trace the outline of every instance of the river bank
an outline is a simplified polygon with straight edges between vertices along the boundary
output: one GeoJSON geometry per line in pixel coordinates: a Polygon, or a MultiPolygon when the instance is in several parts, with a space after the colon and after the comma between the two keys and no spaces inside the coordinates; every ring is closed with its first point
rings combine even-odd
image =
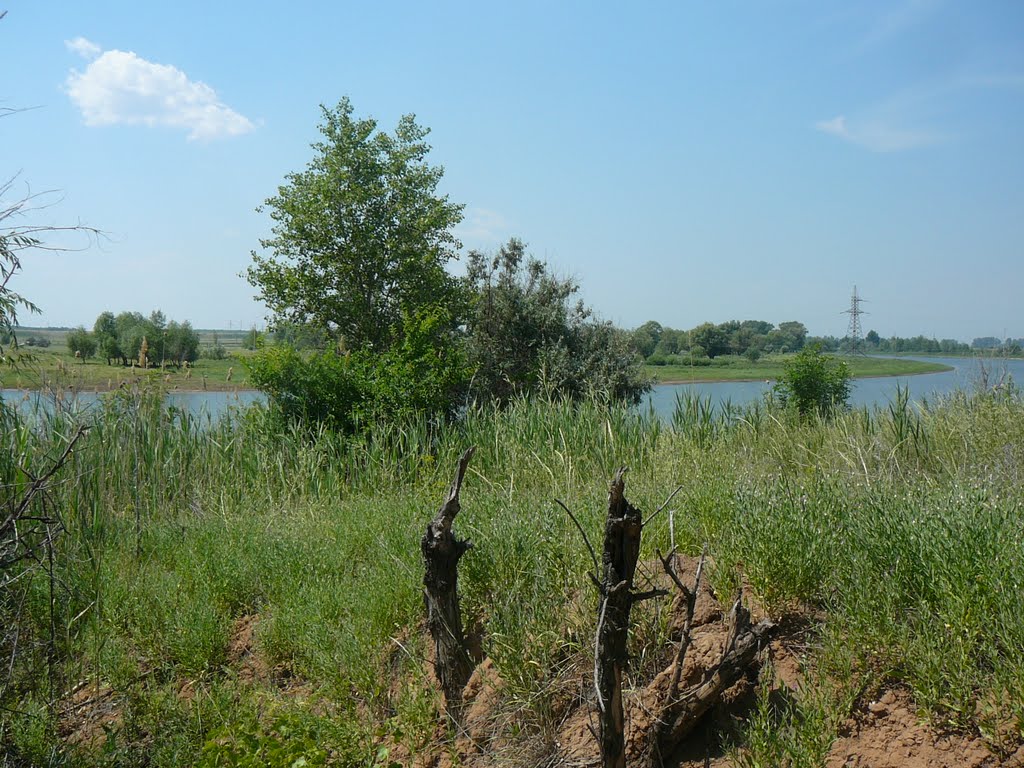
{"type": "MultiPolygon", "coordinates": [[[[779,355],[752,362],[744,358],[733,358],[717,359],[706,364],[689,366],[685,365],[647,366],[647,372],[660,384],[720,383],[733,382],[775,382],[783,373],[786,362],[790,359],[791,355],[779,355]]],[[[954,367],[944,362],[917,360],[903,358],[845,357],[853,379],[908,376],[952,371],[954,367]]]]}

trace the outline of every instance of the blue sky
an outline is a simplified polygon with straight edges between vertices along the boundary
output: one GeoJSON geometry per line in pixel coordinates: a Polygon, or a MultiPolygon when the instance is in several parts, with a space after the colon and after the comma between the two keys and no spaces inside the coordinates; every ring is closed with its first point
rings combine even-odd
{"type": "Polygon", "coordinates": [[[459,233],[466,248],[494,249],[511,235],[525,239],[533,253],[582,283],[584,298],[604,317],[630,328],[650,319],[678,328],[731,319],[803,320],[813,333],[843,335],[852,285],[869,301],[864,325],[885,335],[1024,336],[1024,4],[1017,2],[842,2],[502,3],[165,3],[8,1],[0,29],[0,106],[36,108],[0,118],[0,175],[18,175],[11,194],[58,190],[22,222],[60,225],[79,222],[102,229],[108,237],[73,253],[30,253],[14,286],[44,309],[31,324],[90,325],[100,310],[157,309],[202,328],[262,324],[265,313],[241,273],[270,220],[254,210],[291,171],[303,168],[317,135],[318,106],[350,96],[358,116],[374,116],[388,130],[406,112],[431,129],[432,161],[445,167],[444,191],[467,208],[459,233]]]}

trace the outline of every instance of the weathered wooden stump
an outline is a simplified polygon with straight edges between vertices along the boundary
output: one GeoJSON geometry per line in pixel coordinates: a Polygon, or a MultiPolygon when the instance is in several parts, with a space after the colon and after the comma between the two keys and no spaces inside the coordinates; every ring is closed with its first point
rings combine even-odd
{"type": "Polygon", "coordinates": [[[427,626],[435,646],[434,670],[443,692],[448,716],[456,723],[461,722],[462,692],[472,672],[473,665],[466,645],[457,588],[457,572],[459,560],[472,545],[470,541],[457,539],[452,530],[453,521],[461,509],[459,495],[467,467],[475,449],[471,447],[463,453],[448,493],[436,516],[428,525],[421,541],[421,550],[425,567],[424,582],[424,596],[427,614],[427,626]]]}

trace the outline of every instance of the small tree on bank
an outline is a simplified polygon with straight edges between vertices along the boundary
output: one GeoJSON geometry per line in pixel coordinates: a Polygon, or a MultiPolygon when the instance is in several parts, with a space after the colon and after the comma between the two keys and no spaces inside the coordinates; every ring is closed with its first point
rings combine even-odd
{"type": "Polygon", "coordinates": [[[378,131],[375,120],[354,118],[351,104],[344,98],[335,109],[323,108],[322,141],[313,145],[314,156],[303,172],[289,174],[276,195],[265,202],[273,221],[272,236],[260,242],[265,253],[255,253],[247,277],[274,315],[271,325],[275,335],[297,345],[301,336],[319,351],[303,354],[266,348],[249,360],[252,381],[269,394],[279,412],[293,420],[318,421],[347,432],[373,419],[391,419],[410,410],[440,418],[457,415],[468,391],[479,400],[503,402],[516,395],[542,391],[573,397],[596,395],[611,400],[637,401],[650,384],[626,333],[590,318],[590,310],[572,299],[579,286],[552,276],[543,263],[526,259],[523,243],[514,239],[493,258],[471,253],[468,277],[459,282],[444,269],[460,247],[454,232],[464,208],[437,193],[443,169],[427,164],[426,131],[410,116],[402,117],[393,134],[378,131]]]}
{"type": "Polygon", "coordinates": [[[785,363],[782,376],[772,391],[783,406],[795,408],[802,417],[814,412],[823,417],[829,417],[838,410],[846,409],[850,393],[850,370],[845,362],[821,353],[820,345],[815,344],[806,347],[785,363]]]}
{"type": "Polygon", "coordinates": [[[66,345],[69,351],[74,355],[83,359],[87,359],[91,357],[96,353],[97,343],[94,335],[85,330],[85,328],[80,326],[68,333],[66,340],[66,345]]]}

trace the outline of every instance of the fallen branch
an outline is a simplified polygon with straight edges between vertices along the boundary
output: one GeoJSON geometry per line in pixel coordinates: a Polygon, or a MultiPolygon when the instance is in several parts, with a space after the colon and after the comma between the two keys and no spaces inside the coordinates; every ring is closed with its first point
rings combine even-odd
{"type": "Polygon", "coordinates": [[[668,756],[693,729],[702,717],[743,674],[753,661],[775,623],[767,619],[751,627],[749,611],[743,606],[741,589],[728,616],[729,628],[721,659],[709,672],[702,682],[680,693],[679,686],[687,651],[692,641],[692,621],[706,557],[706,546],[698,565],[692,590],[684,586],[676,573],[673,561],[674,552],[661,559],[664,569],[683,594],[686,602],[686,612],[683,630],[673,663],[672,673],[658,722],[651,755],[668,756]]]}

